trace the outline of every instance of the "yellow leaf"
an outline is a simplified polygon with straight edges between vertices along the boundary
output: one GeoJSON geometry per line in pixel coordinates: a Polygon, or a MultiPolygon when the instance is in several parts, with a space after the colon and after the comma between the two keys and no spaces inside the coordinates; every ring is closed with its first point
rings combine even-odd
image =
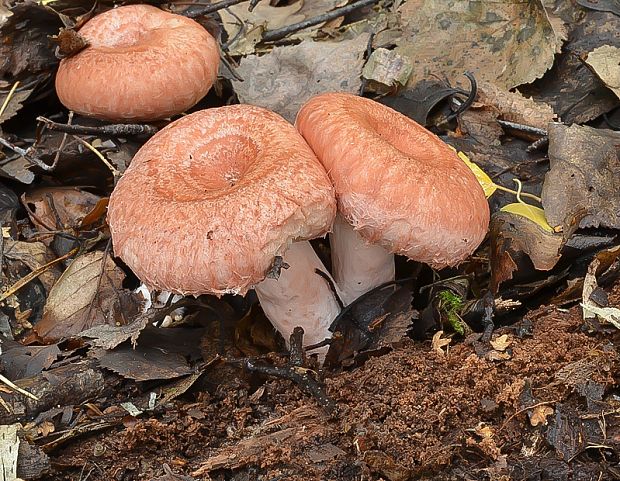
{"type": "Polygon", "coordinates": [[[538,207],[521,202],[522,203],[515,203],[509,204],[500,209],[502,211],[525,217],[532,221],[546,231],[552,233],[555,231],[548,223],[545,216],[544,210],[538,207]]]}
{"type": "Polygon", "coordinates": [[[469,159],[464,153],[459,151],[457,154],[460,159],[467,165],[474,174],[478,181],[482,187],[486,197],[489,197],[496,191],[497,187],[495,183],[491,179],[480,167],[471,161],[469,159]]]}

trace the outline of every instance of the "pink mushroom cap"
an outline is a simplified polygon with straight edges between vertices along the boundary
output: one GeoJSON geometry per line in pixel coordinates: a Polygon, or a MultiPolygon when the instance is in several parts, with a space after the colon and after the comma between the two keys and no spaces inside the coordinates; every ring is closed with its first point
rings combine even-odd
{"type": "Polygon", "coordinates": [[[336,190],[339,212],[367,242],[380,245],[390,252],[404,255],[437,268],[455,265],[471,255],[485,237],[489,222],[489,207],[482,188],[471,171],[450,147],[433,134],[409,118],[377,102],[350,94],[330,93],[313,97],[298,112],[296,126],[326,168],[336,190]]]}
{"type": "Polygon", "coordinates": [[[165,118],[180,113],[193,106],[206,95],[216,79],[219,65],[219,50],[215,39],[199,24],[191,19],[164,11],[149,5],[129,5],[106,11],[89,21],[78,31],[90,45],[75,55],[61,61],[56,78],[56,90],[60,100],[67,108],[84,115],[111,121],[147,121],[165,118]]]}
{"type": "Polygon", "coordinates": [[[277,255],[282,255],[292,242],[311,239],[325,234],[330,228],[335,215],[336,204],[332,185],[320,162],[293,126],[278,115],[262,108],[246,105],[235,105],[196,112],[173,122],[150,139],[139,151],[112,193],[109,204],[108,219],[115,253],[150,287],[182,294],[203,294],[244,293],[264,278],[277,255]]]}

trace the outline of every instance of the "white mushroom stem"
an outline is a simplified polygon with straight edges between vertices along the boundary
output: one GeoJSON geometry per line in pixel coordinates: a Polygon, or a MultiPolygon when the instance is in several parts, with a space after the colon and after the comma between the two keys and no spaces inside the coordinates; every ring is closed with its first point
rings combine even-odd
{"type": "Polygon", "coordinates": [[[395,268],[394,255],[386,251],[383,247],[369,244],[361,237],[345,219],[338,215],[334,223],[333,231],[330,235],[330,242],[332,257],[332,269],[343,303],[348,305],[361,295],[386,282],[394,280],[395,276],[395,268]]]}
{"type": "Polygon", "coordinates": [[[331,337],[332,333],[328,329],[333,321],[340,311],[339,305],[326,279],[315,273],[315,268],[327,273],[323,264],[313,249],[309,242],[297,242],[292,244],[283,256],[283,260],[290,266],[286,269],[282,269],[278,279],[265,279],[254,287],[261,305],[267,317],[288,343],[290,335],[295,327],[299,326],[304,329],[304,345],[309,345],[317,343],[331,337]]]}

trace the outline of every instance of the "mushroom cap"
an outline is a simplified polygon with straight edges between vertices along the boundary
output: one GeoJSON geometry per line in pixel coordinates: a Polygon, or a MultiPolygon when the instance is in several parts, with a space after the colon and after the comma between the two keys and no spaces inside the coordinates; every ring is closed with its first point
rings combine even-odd
{"type": "Polygon", "coordinates": [[[280,116],[262,108],[246,105],[235,105],[196,112],[173,122],[150,139],[137,153],[111,195],[108,211],[108,219],[115,252],[147,286],[186,295],[241,293],[262,280],[271,267],[275,256],[283,254],[290,243],[323,235],[330,229],[337,208],[332,185],[322,165],[294,127],[280,116]]]}
{"type": "Polygon", "coordinates": [[[330,93],[316,96],[308,101],[297,114],[296,126],[326,168],[335,188],[339,211],[367,242],[380,245],[390,251],[439,268],[457,264],[471,254],[484,239],[489,223],[489,207],[482,188],[471,171],[450,147],[433,134],[409,118],[375,101],[344,93],[330,93]]]}
{"type": "Polygon", "coordinates": [[[84,115],[112,121],[144,121],[160,119],[182,112],[196,104],[209,90],[216,79],[219,65],[219,50],[215,39],[199,24],[191,19],[164,11],[149,5],[129,5],[106,11],[88,21],[78,32],[90,43],[87,47],[75,55],[61,61],[56,78],[56,89],[60,100],[69,109],[84,115]]]}

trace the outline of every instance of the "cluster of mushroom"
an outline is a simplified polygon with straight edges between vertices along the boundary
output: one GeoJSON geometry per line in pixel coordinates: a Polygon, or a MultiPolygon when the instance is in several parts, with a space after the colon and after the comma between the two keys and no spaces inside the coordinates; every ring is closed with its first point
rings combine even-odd
{"type": "MultiPolygon", "coordinates": [[[[150,287],[183,294],[244,294],[253,287],[267,316],[287,340],[295,325],[304,328],[306,346],[330,337],[329,327],[341,308],[328,282],[315,271],[327,272],[308,241],[332,231],[330,238],[334,279],[339,293],[346,304],[370,289],[394,278],[394,252],[438,268],[456,264],[472,253],[486,235],[490,211],[482,189],[469,169],[445,143],[410,119],[374,101],[347,94],[334,93],[315,96],[300,109],[295,127],[274,112],[250,105],[236,105],[199,111],[172,122],[148,141],[136,155],[110,198],[108,217],[115,253],[150,287]],[[279,255],[282,269],[273,269],[279,255]]],[[[78,107],[70,99],[78,98],[79,82],[69,89],[73,96],[59,94],[65,105],[88,115],[125,120],[168,116],[196,102],[212,84],[218,67],[207,66],[206,47],[212,43],[201,30],[203,60],[196,60],[196,51],[185,60],[199,64],[200,77],[189,78],[202,88],[190,95],[180,87],[159,116],[153,103],[146,107],[142,97],[137,106],[126,109],[134,94],[126,94],[118,111],[109,104],[98,104],[96,95],[90,94],[88,108],[78,107]]],[[[57,83],[62,84],[82,62],[109,51],[110,41],[101,42],[89,25],[102,17],[118,15],[125,8],[162,17],[147,24],[147,33],[137,33],[136,22],[121,37],[122,53],[102,65],[117,65],[126,58],[159,59],[163,51],[148,52],[132,47],[141,38],[168,38],[160,31],[172,15],[147,6],[127,6],[106,13],[89,22],[80,33],[86,36],[92,46],[62,64],[57,83]]],[[[172,29],[196,29],[182,16],[172,29]]],[[[175,42],[177,59],[186,50],[178,38],[175,42]]],[[[118,32],[124,24],[115,19],[114,30],[118,32]]]]}

